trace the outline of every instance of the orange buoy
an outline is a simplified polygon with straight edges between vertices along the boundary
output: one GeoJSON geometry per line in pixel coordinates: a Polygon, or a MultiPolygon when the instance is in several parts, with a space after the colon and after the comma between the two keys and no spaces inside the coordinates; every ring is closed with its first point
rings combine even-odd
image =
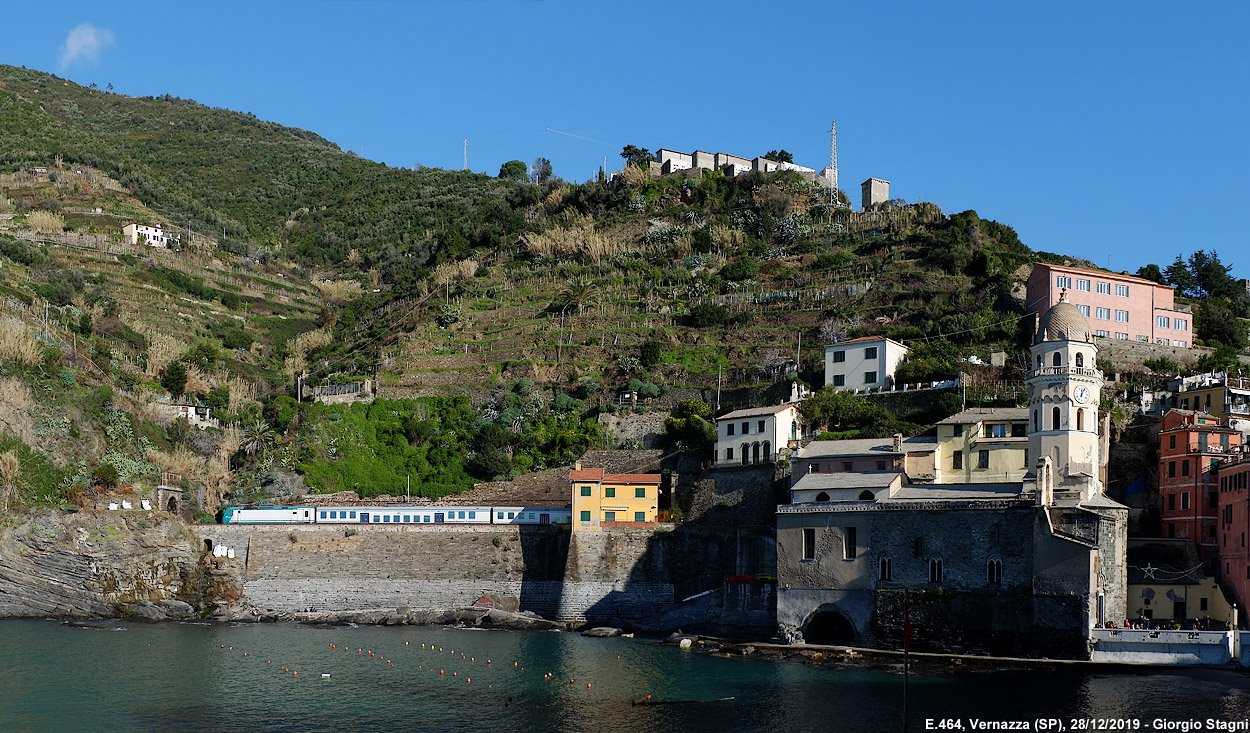
{"type": "Polygon", "coordinates": [[[298,676],[298,672],[296,670],[294,673],[293,671],[293,676],[298,676]]]}
{"type": "Polygon", "coordinates": [[[466,684],[471,684],[471,678],[466,678],[466,684]]]}
{"type": "Polygon", "coordinates": [[[457,677],[458,676],[456,672],[453,672],[453,677],[457,677]]]}
{"type": "Polygon", "coordinates": [[[247,655],[247,653],[244,653],[243,656],[246,657],[247,655]]]}
{"type": "Polygon", "coordinates": [[[514,667],[519,667],[519,663],[515,661],[514,662],[514,667]]]}
{"type": "Polygon", "coordinates": [[[574,679],[571,678],[570,680],[570,684],[573,684],[574,683],[574,679]]]}
{"type": "Polygon", "coordinates": [[[587,683],[586,686],[587,689],[591,689],[592,686],[591,683],[587,683]]]}

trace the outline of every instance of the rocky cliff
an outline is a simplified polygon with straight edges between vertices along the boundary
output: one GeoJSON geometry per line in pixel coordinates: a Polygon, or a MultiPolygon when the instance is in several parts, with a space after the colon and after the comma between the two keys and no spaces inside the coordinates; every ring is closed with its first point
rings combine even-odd
{"type": "Polygon", "coordinates": [[[204,574],[197,539],[177,517],[159,512],[129,511],[88,511],[70,514],[50,509],[34,510],[0,532],[0,617],[49,617],[72,618],[132,616],[154,619],[183,618],[199,613],[209,583],[204,574]]]}

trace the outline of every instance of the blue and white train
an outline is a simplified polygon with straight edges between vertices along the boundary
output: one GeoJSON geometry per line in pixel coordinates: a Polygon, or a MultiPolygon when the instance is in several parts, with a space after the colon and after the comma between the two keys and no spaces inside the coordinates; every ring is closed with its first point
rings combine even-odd
{"type": "Polygon", "coordinates": [[[282,507],[268,504],[228,507],[223,512],[223,523],[234,524],[473,524],[520,525],[571,524],[572,511],[568,508],[504,506],[497,507],[481,506],[327,506],[323,507],[305,506],[282,507]]]}

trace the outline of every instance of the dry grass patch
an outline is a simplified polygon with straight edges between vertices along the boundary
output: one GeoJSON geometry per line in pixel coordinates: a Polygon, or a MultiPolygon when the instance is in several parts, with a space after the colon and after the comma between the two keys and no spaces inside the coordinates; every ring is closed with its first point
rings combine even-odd
{"type": "Polygon", "coordinates": [[[360,283],[354,280],[322,280],[313,282],[326,301],[332,304],[342,304],[356,299],[362,296],[363,289],[360,283]]]}
{"type": "Polygon", "coordinates": [[[44,350],[24,323],[6,318],[0,318],[0,360],[17,363],[27,366],[36,366],[42,361],[44,350]]]}
{"type": "Polygon", "coordinates": [[[50,211],[37,210],[27,214],[26,223],[34,229],[41,232],[58,233],[63,231],[65,227],[65,221],[63,217],[50,211]]]}

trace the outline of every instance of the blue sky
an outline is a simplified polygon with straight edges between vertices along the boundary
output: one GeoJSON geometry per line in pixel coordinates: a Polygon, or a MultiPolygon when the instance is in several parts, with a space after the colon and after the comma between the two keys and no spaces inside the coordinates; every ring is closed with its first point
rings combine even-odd
{"type": "Polygon", "coordinates": [[[621,146],[718,151],[753,157],[775,148],[787,148],[799,163],[819,168],[828,163],[830,121],[838,119],[840,183],[858,206],[860,181],[871,176],[890,180],[892,197],[938,202],[948,213],[968,209],[1011,225],[1031,248],[1083,257],[1101,266],[1132,271],[1151,261],[1166,266],[1179,253],[1215,249],[1243,277],[1250,274],[1246,233],[1239,216],[1249,194],[1250,145],[1247,141],[1250,3],[928,2],[600,2],[463,0],[328,0],[298,3],[56,3],[7,6],[0,60],[137,95],[169,94],[315,131],[340,145],[391,165],[460,168],[467,137],[470,169],[495,174],[505,160],[549,157],[557,174],[574,181],[589,180],[604,161],[617,169],[621,146]]]}

